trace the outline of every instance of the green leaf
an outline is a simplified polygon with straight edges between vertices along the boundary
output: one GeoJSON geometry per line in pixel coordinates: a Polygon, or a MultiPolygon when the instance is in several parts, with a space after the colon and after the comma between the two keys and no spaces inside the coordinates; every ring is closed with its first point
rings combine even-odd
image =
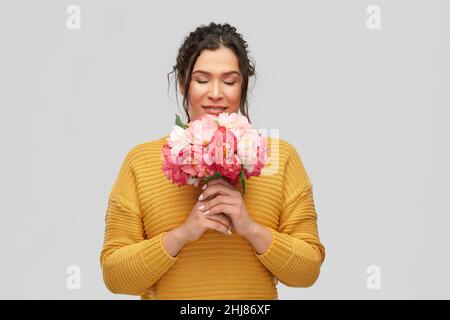
{"type": "Polygon", "coordinates": [[[240,180],[243,192],[242,195],[245,195],[245,178],[244,169],[244,165],[245,164],[241,163],[241,169],[240,176],[240,180]]]}
{"type": "Polygon", "coordinates": [[[179,126],[184,129],[188,128],[189,126],[183,123],[182,122],[178,114],[177,113],[176,118],[175,124],[179,126]]]}

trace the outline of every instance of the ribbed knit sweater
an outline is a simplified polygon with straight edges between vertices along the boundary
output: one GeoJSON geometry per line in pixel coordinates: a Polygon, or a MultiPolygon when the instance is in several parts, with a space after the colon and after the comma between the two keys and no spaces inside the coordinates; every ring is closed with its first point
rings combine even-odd
{"type": "Polygon", "coordinates": [[[290,287],[308,287],[317,281],[325,255],[325,249],[319,238],[311,181],[295,148],[283,139],[268,137],[270,151],[268,163],[260,176],[246,179],[246,191],[243,200],[251,218],[271,231],[273,238],[269,248],[263,254],[258,254],[248,241],[239,234],[228,235],[209,229],[197,240],[188,242],[174,258],[163,247],[162,235],[179,226],[186,220],[202,191],[200,187],[189,185],[179,186],[171,182],[162,171],[162,147],[169,135],[159,139],[141,143],[132,147],[125,156],[109,196],[106,210],[104,243],[100,256],[100,262],[106,287],[113,293],[139,296],[143,299],[234,299],[238,300],[257,299],[279,299],[277,287],[278,281],[290,287]]]}

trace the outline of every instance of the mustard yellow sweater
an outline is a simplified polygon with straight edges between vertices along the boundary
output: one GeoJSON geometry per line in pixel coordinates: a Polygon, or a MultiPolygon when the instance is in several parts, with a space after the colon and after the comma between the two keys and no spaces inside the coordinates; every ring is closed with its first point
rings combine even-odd
{"type": "Polygon", "coordinates": [[[266,227],[272,232],[273,240],[267,251],[259,255],[245,238],[235,233],[230,236],[208,229],[199,239],[187,243],[174,258],[162,246],[162,236],[167,232],[181,225],[190,213],[201,192],[201,187],[174,185],[162,172],[161,149],[168,135],[160,139],[139,144],[130,149],[124,160],[109,197],[106,211],[104,244],[100,256],[100,262],[106,287],[112,292],[119,294],[138,295],[145,299],[278,299],[277,280],[290,287],[309,287],[318,279],[321,266],[325,258],[325,250],[319,238],[311,183],[296,149],[283,139],[267,137],[271,149],[269,160],[261,176],[246,180],[246,192],[243,197],[247,210],[254,221],[266,227]]]}

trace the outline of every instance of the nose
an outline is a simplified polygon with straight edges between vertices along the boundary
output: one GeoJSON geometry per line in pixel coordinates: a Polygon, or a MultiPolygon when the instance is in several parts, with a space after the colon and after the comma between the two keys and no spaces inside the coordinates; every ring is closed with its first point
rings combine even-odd
{"type": "Polygon", "coordinates": [[[222,98],[222,91],[220,85],[220,83],[216,81],[212,81],[212,83],[211,83],[208,96],[212,99],[214,99],[214,100],[222,98]]]}

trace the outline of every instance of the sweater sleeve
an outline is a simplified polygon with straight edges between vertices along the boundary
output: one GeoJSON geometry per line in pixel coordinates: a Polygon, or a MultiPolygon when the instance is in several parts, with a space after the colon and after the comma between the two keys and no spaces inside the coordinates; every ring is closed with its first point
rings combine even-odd
{"type": "Polygon", "coordinates": [[[100,263],[102,270],[104,283],[111,292],[119,294],[142,295],[178,260],[178,256],[173,257],[163,248],[162,237],[166,232],[160,233],[146,240],[139,204],[136,179],[131,165],[134,152],[130,151],[123,163],[109,197],[106,211],[104,244],[100,256],[100,263]]]}
{"type": "Polygon", "coordinates": [[[319,275],[321,266],[325,258],[325,249],[319,238],[317,223],[317,216],[314,204],[312,185],[295,148],[286,142],[284,142],[288,155],[284,173],[283,200],[279,223],[277,230],[267,227],[273,235],[272,243],[263,254],[259,254],[254,250],[256,256],[284,285],[291,287],[309,287],[315,283],[319,275]]]}

